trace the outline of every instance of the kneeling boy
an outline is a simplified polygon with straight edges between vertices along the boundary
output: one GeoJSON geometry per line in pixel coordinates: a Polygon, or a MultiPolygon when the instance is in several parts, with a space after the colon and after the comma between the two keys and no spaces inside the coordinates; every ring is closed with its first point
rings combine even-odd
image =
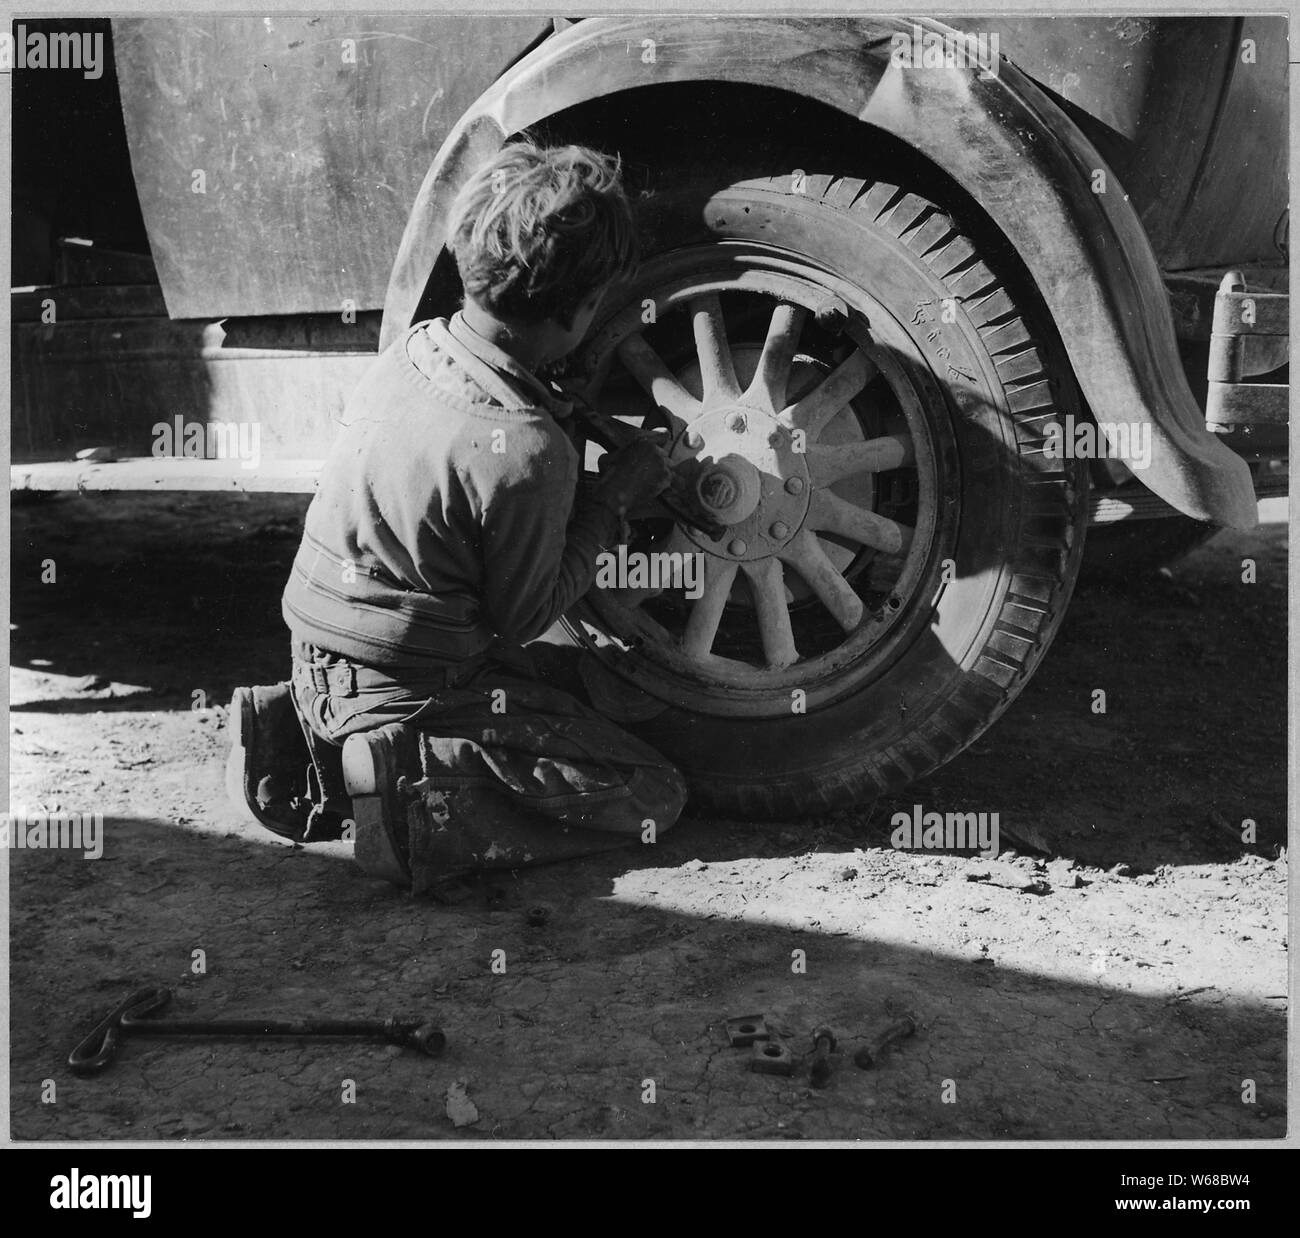
{"type": "Polygon", "coordinates": [[[232,788],[266,826],[292,839],[336,838],[355,812],[358,860],[371,871],[421,889],[447,870],[586,852],[612,841],[587,830],[629,835],[670,827],[686,801],[681,776],[662,756],[543,678],[526,644],[541,635],[593,585],[598,553],[617,544],[626,513],[664,490],[670,476],[664,455],[646,438],[613,454],[593,489],[579,493],[580,460],[565,428],[570,408],[535,372],[571,352],[589,329],[604,291],[635,268],[637,239],[614,162],[580,146],[545,149],[523,142],[509,146],[470,180],[453,204],[448,234],[466,292],[461,312],[412,327],[378,359],[352,396],[311,506],[282,607],[292,638],[292,684],[239,690],[232,705],[232,788]],[[310,752],[310,786],[297,776],[310,752]]]}

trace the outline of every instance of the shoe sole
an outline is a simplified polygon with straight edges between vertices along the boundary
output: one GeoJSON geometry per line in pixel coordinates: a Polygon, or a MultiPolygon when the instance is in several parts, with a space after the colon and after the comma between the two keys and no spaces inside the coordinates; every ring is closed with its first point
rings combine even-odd
{"type": "Polygon", "coordinates": [[[230,735],[230,748],[226,764],[225,785],[227,796],[232,806],[244,811],[251,811],[246,791],[246,785],[249,773],[249,759],[247,749],[247,737],[250,733],[251,719],[245,714],[252,709],[251,692],[246,688],[237,688],[231,700],[227,716],[230,735]]]}
{"type": "Polygon", "coordinates": [[[228,711],[228,725],[230,730],[231,744],[225,771],[225,789],[232,806],[251,815],[253,820],[279,837],[288,841],[300,841],[293,830],[263,813],[257,802],[255,786],[250,786],[252,773],[247,739],[254,734],[255,708],[251,689],[242,687],[235,690],[228,711]]]}

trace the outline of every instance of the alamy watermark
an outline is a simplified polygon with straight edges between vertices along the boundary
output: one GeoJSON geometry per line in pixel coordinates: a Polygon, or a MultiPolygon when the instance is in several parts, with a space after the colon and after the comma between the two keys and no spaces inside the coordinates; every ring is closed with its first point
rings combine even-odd
{"type": "Polygon", "coordinates": [[[606,589],[656,590],[683,589],[685,598],[696,600],[703,595],[703,554],[696,552],[651,552],[629,551],[626,545],[620,545],[617,552],[603,551],[597,557],[596,587],[606,589]]]}
{"type": "Polygon", "coordinates": [[[74,1166],[68,1174],[56,1175],[50,1179],[51,1191],[49,1204],[52,1209],[128,1210],[136,1220],[151,1216],[151,1175],[127,1175],[83,1174],[74,1166]]]}
{"type": "Polygon", "coordinates": [[[99,859],[103,853],[103,815],[99,813],[81,813],[34,811],[13,811],[0,814],[0,846],[34,850],[55,849],[84,851],[84,859],[99,859]]]}
{"type": "Polygon", "coordinates": [[[923,31],[919,25],[913,25],[911,34],[897,33],[891,37],[890,61],[893,66],[906,69],[979,69],[981,79],[998,77],[1000,37],[998,33],[940,32],[923,31]]]}
{"type": "Polygon", "coordinates": [[[1146,422],[1111,422],[1095,423],[1085,417],[1076,421],[1074,414],[1066,414],[1063,424],[1053,421],[1044,430],[1044,455],[1050,459],[1120,459],[1131,470],[1140,471],[1149,467],[1151,460],[1151,424],[1146,422]]]}
{"type": "Polygon", "coordinates": [[[891,847],[900,850],[967,850],[979,848],[982,858],[994,858],[1000,850],[998,813],[952,812],[923,811],[922,805],[914,804],[911,813],[904,811],[894,812],[890,823],[895,827],[891,835],[891,847]]]}
{"type": "Polygon", "coordinates": [[[97,80],[103,75],[103,32],[28,32],[25,25],[18,24],[15,34],[0,31],[0,71],[44,69],[80,69],[87,80],[97,80]]]}
{"type": "Polygon", "coordinates": [[[260,422],[188,421],[179,415],[170,422],[157,422],[152,427],[152,456],[156,458],[168,457],[239,460],[243,468],[255,470],[260,462],[260,422]]]}

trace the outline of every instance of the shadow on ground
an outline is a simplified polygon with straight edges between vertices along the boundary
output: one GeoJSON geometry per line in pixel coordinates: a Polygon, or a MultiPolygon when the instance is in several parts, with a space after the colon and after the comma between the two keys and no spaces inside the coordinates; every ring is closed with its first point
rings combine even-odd
{"type": "Polygon", "coordinates": [[[1168,574],[1078,595],[1037,677],[997,725],[961,757],[903,795],[828,817],[766,824],[688,820],[649,848],[447,888],[439,900],[415,900],[359,875],[340,846],[319,854],[290,849],[237,822],[220,795],[225,703],[234,685],[282,678],[288,655],[277,600],[296,546],[304,499],[101,496],[14,509],[14,803],[106,815],[105,857],[11,851],[11,1118],[16,1138],[458,1138],[1213,1139],[1278,1137],[1284,1132],[1286,545],[1282,526],[1221,537],[1168,574]],[[134,987],[154,981],[177,986],[176,1013],[241,1016],[430,1014],[446,1028],[450,1048],[438,1062],[385,1046],[132,1043],[107,1075],[79,1080],[63,1064],[77,1036],[134,987]],[[928,810],[996,811],[1018,854],[997,863],[890,849],[890,816],[919,802],[928,810]],[[763,1011],[805,1059],[812,1027],[829,1023],[842,1041],[831,1085],[752,1074],[721,1033],[726,1017],[763,1011]],[[921,1027],[871,1072],[849,1061],[867,1030],[907,1010],[921,1027]],[[445,1095],[460,1080],[479,1116],[460,1129],[447,1117],[445,1095]],[[1241,581],[1243,556],[1257,560],[1256,584],[1241,581]],[[546,925],[529,927],[528,908],[548,905],[546,925]],[[1042,876],[1051,892],[1035,896],[1018,887],[1042,876]],[[56,582],[41,583],[44,560],[55,560],[56,582]],[[1106,691],[1106,714],[1091,710],[1096,689],[1106,691]]]}
{"type": "MultiPolygon", "coordinates": [[[[858,877],[857,905],[818,929],[769,890],[751,908],[685,915],[653,906],[655,892],[686,881],[724,883],[739,841],[729,826],[694,822],[656,847],[450,887],[438,900],[416,899],[359,875],[348,860],[241,837],[198,836],[163,821],[108,820],[104,858],[90,862],[70,853],[14,852],[12,1129],[16,1138],[568,1138],[1103,1139],[1279,1137],[1284,1131],[1285,1013],[1278,1003],[1123,991],[1118,973],[1094,974],[1083,951],[1071,978],[1042,974],[1048,954],[977,953],[954,926],[949,941],[900,942],[950,884],[963,897],[965,877],[904,865],[887,879],[858,877]],[[436,1062],[387,1046],[131,1042],[105,1075],[80,1080],[63,1063],[79,1034],[136,986],[157,981],[176,986],[175,1013],[210,1016],[430,1016],[447,1031],[449,1050],[436,1062]],[[812,1027],[827,1022],[842,1039],[833,1080],[825,1092],[809,1088],[806,1059],[792,1080],[747,1072],[747,1051],[726,1046],[722,1021],[761,1010],[805,1059],[812,1027]],[[849,1058],[870,1029],[908,1011],[921,1026],[873,1071],[856,1070],[849,1058]],[[480,1116],[458,1131],[445,1115],[444,1095],[462,1080],[480,1116]],[[550,914],[542,928],[527,924],[527,910],[542,905],[550,914]],[[44,1080],[54,1079],[58,1103],[42,1104],[44,1080]],[[1243,1104],[1244,1080],[1254,1080],[1255,1104],[1243,1104]],[[493,974],[493,952],[504,951],[504,974],[493,974]]],[[[998,889],[979,891],[982,901],[1030,900],[1069,922],[1096,891],[1064,891],[1049,901],[998,889]]],[[[851,849],[807,855],[805,867],[842,869],[851,849]]],[[[790,865],[772,859],[773,886],[790,865]]]]}

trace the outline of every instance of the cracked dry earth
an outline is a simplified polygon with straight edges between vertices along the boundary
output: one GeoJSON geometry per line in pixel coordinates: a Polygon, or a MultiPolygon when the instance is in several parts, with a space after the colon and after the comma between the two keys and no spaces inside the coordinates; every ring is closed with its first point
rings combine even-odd
{"type": "Polygon", "coordinates": [[[11,850],[11,1132],[17,1140],[162,1139],[1252,1139],[1281,1137],[1286,1129],[1285,524],[1220,537],[1171,571],[1119,590],[1081,589],[1045,665],[1006,716],[958,760],[901,796],[828,817],[763,824],[688,818],[654,846],[460,884],[418,901],[358,873],[344,844],[296,850],[241,822],[223,800],[224,704],[235,684],[280,679],[287,663],[277,598],[296,545],[302,500],[102,496],[14,507],[12,804],[105,814],[104,855],[11,850]],[[239,1017],[429,1015],[445,1029],[449,1048],[437,1061],[386,1045],[132,1041],[105,1075],[81,1080],[64,1065],[75,1038],[135,986],[171,984],[174,1014],[239,1017]],[[998,811],[1005,850],[997,859],[891,850],[890,815],[918,803],[928,809],[998,811]],[[722,1032],[726,1018],[763,1012],[800,1059],[793,1079],[751,1073],[722,1032]],[[868,1071],[851,1061],[870,1030],[908,1012],[919,1028],[868,1071]],[[840,1039],[828,1088],[809,1087],[810,1032],[825,1023],[840,1039]],[[1257,559],[1258,583],[1240,583],[1240,560],[1257,559]],[[43,559],[57,561],[57,583],[39,583],[43,559]],[[1096,687],[1108,691],[1107,715],[1089,709],[1096,687]],[[1238,822],[1256,821],[1256,843],[1242,844],[1238,822]]]}

